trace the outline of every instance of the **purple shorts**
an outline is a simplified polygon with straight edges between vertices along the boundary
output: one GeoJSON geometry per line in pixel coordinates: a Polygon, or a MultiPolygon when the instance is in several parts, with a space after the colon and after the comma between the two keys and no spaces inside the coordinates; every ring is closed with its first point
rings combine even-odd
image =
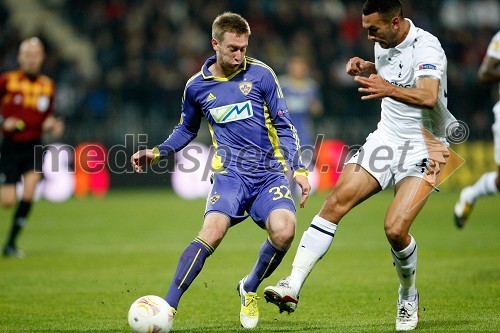
{"type": "Polygon", "coordinates": [[[284,174],[274,173],[268,173],[264,176],[260,177],[252,177],[244,176],[229,171],[225,174],[213,174],[213,185],[206,204],[205,216],[211,212],[219,212],[228,216],[231,222],[231,226],[241,222],[249,216],[253,219],[255,223],[264,229],[268,217],[273,210],[278,209],[288,209],[295,214],[295,207],[290,190],[288,181],[284,174]]]}

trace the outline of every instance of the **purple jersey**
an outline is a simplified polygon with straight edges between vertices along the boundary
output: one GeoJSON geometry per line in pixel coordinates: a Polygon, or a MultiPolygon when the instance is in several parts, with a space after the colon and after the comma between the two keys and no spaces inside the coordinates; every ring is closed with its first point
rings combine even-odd
{"type": "Polygon", "coordinates": [[[196,137],[203,116],[207,119],[216,153],[212,161],[212,168],[215,173],[222,173],[229,170],[249,177],[262,177],[267,172],[284,173],[287,163],[293,172],[304,169],[300,157],[299,139],[288,113],[288,109],[275,73],[265,64],[247,56],[241,67],[229,77],[223,78],[214,77],[208,69],[217,59],[213,56],[207,60],[200,71],[187,81],[182,101],[182,114],[181,121],[167,140],[157,147],[161,157],[180,150],[196,137]]]}

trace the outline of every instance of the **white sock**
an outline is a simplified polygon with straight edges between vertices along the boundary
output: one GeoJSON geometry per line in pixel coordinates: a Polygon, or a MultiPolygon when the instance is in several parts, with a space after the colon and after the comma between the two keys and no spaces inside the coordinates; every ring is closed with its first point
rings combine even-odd
{"type": "Polygon", "coordinates": [[[495,181],[497,174],[496,172],[490,172],[484,174],[471,186],[463,190],[463,196],[466,201],[470,203],[474,203],[477,198],[484,196],[494,194],[498,192],[495,181]]]}
{"type": "Polygon", "coordinates": [[[338,226],[316,215],[313,220],[310,226],[304,233],[298,247],[292,266],[292,271],[290,277],[289,286],[293,288],[298,294],[307,277],[319,259],[322,258],[329,248],[333,240],[334,235],[338,226]]]}
{"type": "Polygon", "coordinates": [[[399,290],[399,300],[414,300],[416,296],[417,292],[415,285],[416,274],[417,258],[417,246],[414,238],[410,235],[411,239],[410,244],[404,249],[400,251],[391,250],[392,255],[394,259],[394,262],[399,279],[400,283],[399,290]]]}

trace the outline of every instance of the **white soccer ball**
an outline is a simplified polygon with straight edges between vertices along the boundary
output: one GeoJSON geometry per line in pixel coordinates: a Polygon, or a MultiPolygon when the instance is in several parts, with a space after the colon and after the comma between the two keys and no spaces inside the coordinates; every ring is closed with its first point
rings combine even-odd
{"type": "Polygon", "coordinates": [[[164,333],[169,332],[173,324],[174,314],[175,310],[162,298],[154,295],[146,295],[148,296],[143,296],[137,299],[131,306],[128,313],[128,322],[133,331],[139,333],[164,333]]]}

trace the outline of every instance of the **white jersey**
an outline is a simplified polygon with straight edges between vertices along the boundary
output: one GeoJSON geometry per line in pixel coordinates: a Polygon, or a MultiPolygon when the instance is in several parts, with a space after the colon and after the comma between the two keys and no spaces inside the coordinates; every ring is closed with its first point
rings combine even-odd
{"type": "Polygon", "coordinates": [[[431,34],[415,26],[411,20],[406,19],[410,24],[410,30],[405,40],[394,48],[384,49],[377,43],[375,43],[375,65],[378,74],[388,82],[394,85],[406,88],[415,88],[417,80],[422,77],[431,77],[440,80],[438,98],[438,102],[433,110],[427,109],[421,107],[409,105],[388,97],[382,99],[381,106],[381,119],[378,125],[378,130],[389,139],[397,142],[409,140],[413,142],[424,142],[423,129],[427,130],[440,140],[445,142],[446,132],[447,127],[456,120],[447,109],[447,58],[437,38],[431,34]]]}
{"type": "MultiPolygon", "coordinates": [[[[500,59],[500,31],[498,31],[493,38],[490,43],[487,50],[487,56],[492,57],[490,58],[500,59]]],[[[500,112],[500,99],[496,104],[494,108],[495,112],[500,112]]],[[[499,85],[499,96],[500,94],[500,83],[499,85]]]]}

